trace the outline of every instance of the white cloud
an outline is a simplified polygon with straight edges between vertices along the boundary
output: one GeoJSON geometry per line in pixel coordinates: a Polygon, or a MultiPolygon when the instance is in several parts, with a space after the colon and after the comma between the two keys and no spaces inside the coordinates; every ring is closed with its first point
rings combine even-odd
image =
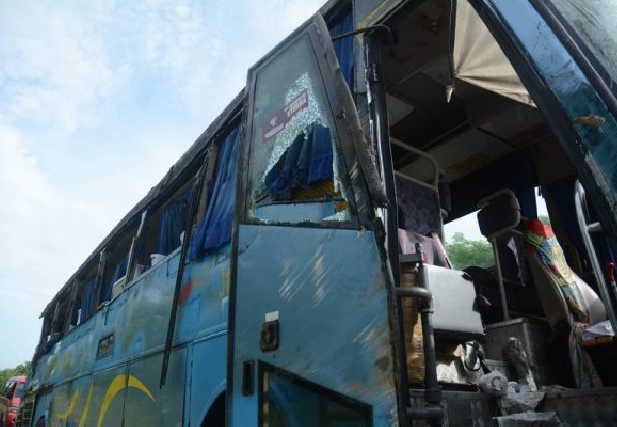
{"type": "Polygon", "coordinates": [[[48,298],[66,277],[69,267],[77,262],[75,258],[75,249],[80,247],[79,240],[69,247],[66,240],[68,223],[77,228],[93,227],[96,231],[96,224],[90,224],[84,211],[84,207],[79,202],[70,200],[50,184],[49,179],[39,165],[34,155],[27,150],[20,132],[8,126],[0,125],[0,201],[0,246],[3,262],[2,276],[21,278],[18,283],[1,280],[0,285],[0,299],[5,292],[18,290],[31,296],[48,298]]]}
{"type": "Polygon", "coordinates": [[[317,11],[324,2],[314,0],[310,1],[294,0],[276,0],[268,2],[256,2],[249,0],[245,2],[248,14],[252,19],[247,20],[249,25],[254,31],[262,34],[275,36],[277,42],[290,33],[304,22],[317,11]]]}
{"type": "Polygon", "coordinates": [[[123,66],[113,67],[98,23],[86,22],[78,12],[68,8],[54,7],[49,4],[32,4],[25,2],[18,7],[5,7],[1,10],[4,27],[0,37],[0,52],[4,58],[11,58],[2,66],[3,79],[9,83],[2,112],[8,117],[34,121],[40,125],[59,128],[71,133],[81,125],[97,119],[93,111],[101,105],[126,78],[127,68],[123,66]]]}

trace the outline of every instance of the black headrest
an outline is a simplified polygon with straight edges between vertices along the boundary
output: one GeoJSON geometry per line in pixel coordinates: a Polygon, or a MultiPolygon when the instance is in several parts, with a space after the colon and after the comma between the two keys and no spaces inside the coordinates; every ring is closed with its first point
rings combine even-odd
{"type": "Polygon", "coordinates": [[[505,191],[485,199],[479,204],[482,208],[478,213],[478,221],[480,230],[484,236],[490,236],[500,231],[510,230],[518,226],[520,219],[520,207],[516,198],[512,192],[505,191]]]}

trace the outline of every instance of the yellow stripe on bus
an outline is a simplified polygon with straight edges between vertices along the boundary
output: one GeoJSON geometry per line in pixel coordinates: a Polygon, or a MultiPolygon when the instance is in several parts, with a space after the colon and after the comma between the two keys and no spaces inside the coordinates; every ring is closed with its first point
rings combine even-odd
{"type": "Polygon", "coordinates": [[[115,396],[121,391],[126,388],[131,387],[138,389],[145,393],[152,401],[156,400],[146,386],[137,378],[131,375],[128,376],[128,382],[126,375],[122,374],[117,376],[116,376],[108,388],[104,397],[97,421],[97,427],[101,426],[104,418],[109,407],[115,396]]]}
{"type": "Polygon", "coordinates": [[[68,418],[72,413],[78,400],[80,390],[76,389],[73,394],[71,398],[68,406],[65,412],[56,415],[56,417],[62,420],[64,420],[68,418]]]}

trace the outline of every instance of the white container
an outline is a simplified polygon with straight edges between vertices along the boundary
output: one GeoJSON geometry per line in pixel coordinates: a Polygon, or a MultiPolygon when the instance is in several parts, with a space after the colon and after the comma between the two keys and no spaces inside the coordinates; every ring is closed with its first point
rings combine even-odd
{"type": "Polygon", "coordinates": [[[151,266],[155,266],[166,258],[166,256],[161,254],[151,254],[150,257],[151,262],[151,266]]]}

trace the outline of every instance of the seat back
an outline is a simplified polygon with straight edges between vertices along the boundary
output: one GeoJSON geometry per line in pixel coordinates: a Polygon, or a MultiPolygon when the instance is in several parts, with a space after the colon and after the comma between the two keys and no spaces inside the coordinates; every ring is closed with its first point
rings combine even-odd
{"type": "Polygon", "coordinates": [[[428,286],[433,295],[433,311],[432,322],[436,333],[459,338],[461,342],[485,333],[480,313],[475,311],[476,291],[471,280],[467,279],[463,272],[438,266],[424,264],[427,274],[428,286]]]}
{"type": "Polygon", "coordinates": [[[560,323],[565,322],[571,326],[573,320],[561,291],[558,289],[558,285],[553,282],[542,266],[537,256],[529,250],[526,254],[532,276],[536,285],[536,291],[541,303],[546,319],[553,330],[560,323]]]}
{"type": "Polygon", "coordinates": [[[407,178],[397,175],[396,180],[397,199],[399,211],[399,226],[404,229],[424,235],[434,232],[441,234],[441,215],[439,195],[436,189],[426,185],[422,185],[407,178]]]}
{"type": "Polygon", "coordinates": [[[549,323],[554,327],[561,321],[566,321],[570,325],[575,321],[588,324],[594,324],[606,319],[606,311],[603,303],[593,289],[572,271],[566,262],[565,257],[557,239],[550,226],[545,225],[536,219],[529,219],[525,225],[526,229],[525,236],[528,247],[528,259],[539,296],[549,323]]]}
{"type": "Polygon", "coordinates": [[[496,237],[517,227],[520,220],[520,207],[514,193],[510,190],[505,189],[483,199],[478,203],[478,207],[481,209],[478,213],[478,222],[481,232],[488,240],[492,240],[496,237]]]}

